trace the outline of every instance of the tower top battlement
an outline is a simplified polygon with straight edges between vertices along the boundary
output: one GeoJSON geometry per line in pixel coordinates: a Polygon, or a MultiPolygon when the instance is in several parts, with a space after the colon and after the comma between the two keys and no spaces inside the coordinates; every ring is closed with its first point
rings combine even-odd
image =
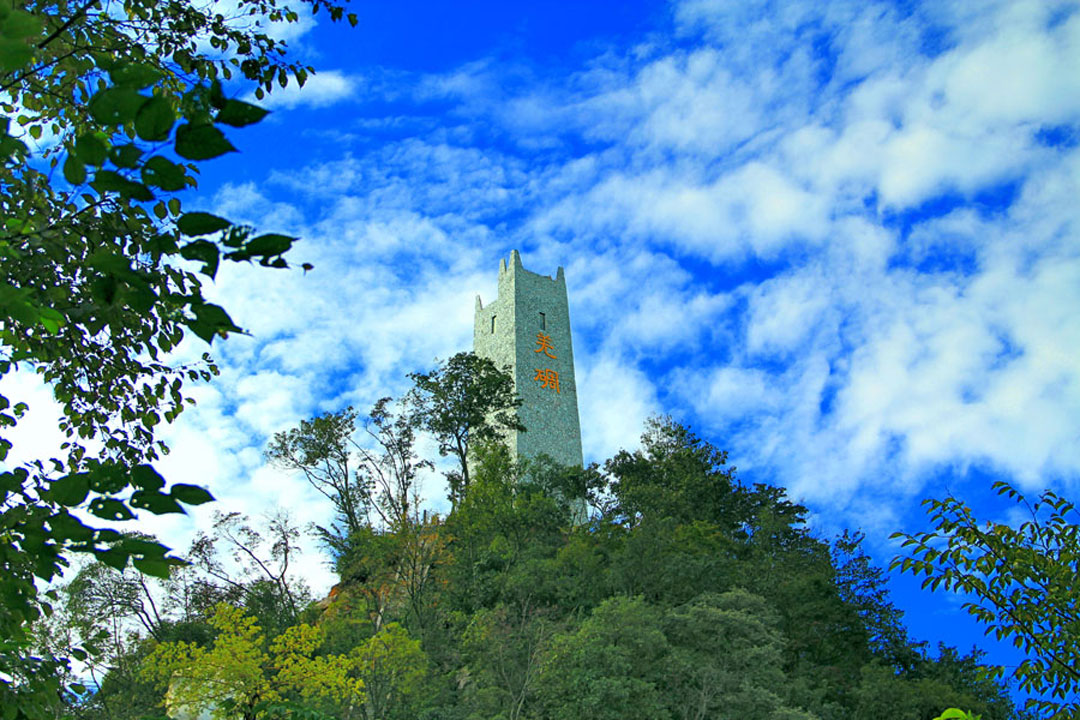
{"type": "Polygon", "coordinates": [[[505,258],[500,258],[500,263],[499,274],[500,278],[507,273],[514,274],[518,272],[526,273],[533,276],[542,277],[556,281],[565,283],[565,278],[563,266],[558,267],[555,277],[547,276],[529,271],[524,268],[519,253],[516,249],[511,251],[509,267],[505,258]]]}
{"type": "MultiPolygon", "coordinates": [[[[524,268],[518,250],[511,250],[509,264],[506,258],[500,258],[498,277],[498,295],[502,296],[504,287],[511,287],[519,276],[529,279],[526,281],[537,280],[545,280],[562,285],[565,293],[565,275],[563,266],[559,266],[554,277],[533,272],[524,268]]],[[[477,293],[476,300],[476,310],[480,312],[484,307],[481,296],[477,293]]]]}
{"type": "Polygon", "coordinates": [[[476,301],[474,327],[474,352],[479,356],[488,358],[513,376],[516,391],[523,401],[518,415],[527,432],[513,433],[507,440],[512,454],[519,459],[544,454],[564,465],[581,467],[583,460],[565,274],[561,265],[553,278],[524,269],[518,250],[512,250],[509,259],[500,258],[497,298],[485,306],[478,294],[476,301]]]}

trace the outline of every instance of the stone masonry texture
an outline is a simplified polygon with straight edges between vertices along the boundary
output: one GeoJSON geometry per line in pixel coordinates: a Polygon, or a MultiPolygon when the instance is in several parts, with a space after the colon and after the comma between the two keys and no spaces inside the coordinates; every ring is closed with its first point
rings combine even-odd
{"type": "Polygon", "coordinates": [[[567,294],[563,268],[559,267],[554,278],[533,273],[523,268],[519,254],[516,250],[511,252],[509,265],[500,259],[497,299],[484,307],[478,295],[476,302],[474,333],[474,352],[479,356],[488,358],[513,376],[517,393],[524,400],[518,414],[527,432],[514,432],[508,440],[511,453],[517,458],[532,458],[544,453],[564,466],[582,466],[583,458],[567,294]],[[557,377],[558,391],[552,386],[557,377]],[[546,344],[541,335],[550,339],[546,344]]]}

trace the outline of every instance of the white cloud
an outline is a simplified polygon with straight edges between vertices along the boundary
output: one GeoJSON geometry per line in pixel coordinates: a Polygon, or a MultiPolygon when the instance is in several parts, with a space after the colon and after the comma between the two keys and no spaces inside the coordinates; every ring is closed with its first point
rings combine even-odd
{"type": "MultiPolygon", "coordinates": [[[[263,183],[225,186],[211,204],[224,215],[303,237],[292,256],[315,264],[311,274],[226,266],[211,292],[253,336],[232,339],[219,350],[224,375],[170,434],[176,450],[164,464],[177,477],[193,477],[247,512],[287,499],[306,520],[329,512],[297,479],[268,473],[259,456],[269,435],[317,412],[369,404],[406,388],[405,375],[470,346],[474,294],[493,299],[497,260],[518,246],[529,269],[548,274],[564,264],[569,287],[586,458],[597,461],[636,443],[646,416],[672,409],[729,448],[745,479],[778,481],[799,496],[873,527],[896,527],[896,499],[909,499],[941,470],[988,467],[1027,484],[1076,481],[1080,474],[1076,418],[1080,417],[1080,242],[1080,154],[1075,147],[1048,147],[1037,135],[1046,126],[1080,127],[1079,14],[1050,27],[1042,3],[932,3],[901,12],[878,4],[772,2],[768,4],[695,0],[673,7],[678,37],[660,38],[622,57],[602,57],[569,78],[533,77],[482,59],[445,76],[407,77],[393,121],[418,132],[373,149],[356,146],[331,161],[274,173],[263,183]],[[407,104],[433,99],[456,104],[450,116],[433,121],[422,106],[410,119],[407,104]],[[972,201],[1008,183],[1007,206],[972,201]]],[[[318,75],[328,84],[294,103],[343,100],[358,87],[352,68],[318,75]]],[[[434,501],[442,489],[433,479],[426,495],[434,501]]]]}
{"type": "Polygon", "coordinates": [[[270,110],[290,109],[302,106],[314,108],[323,108],[356,97],[364,82],[358,77],[347,74],[339,70],[322,70],[307,78],[303,88],[292,82],[285,88],[275,87],[273,91],[261,100],[255,100],[253,94],[246,99],[270,110]]]}
{"type": "Polygon", "coordinates": [[[817,327],[835,301],[817,273],[801,272],[795,274],[774,278],[756,286],[750,293],[748,327],[746,335],[746,349],[749,354],[787,353],[796,351],[805,346],[807,337],[816,334],[817,327]]]}
{"type": "Polygon", "coordinates": [[[582,440],[586,462],[601,461],[610,457],[618,450],[635,448],[646,419],[661,412],[651,383],[641,371],[606,358],[582,358],[578,356],[576,360],[578,374],[579,410],[582,420],[582,440]]]}
{"type": "Polygon", "coordinates": [[[40,377],[27,368],[9,373],[0,378],[0,395],[6,398],[11,405],[3,413],[13,416],[16,404],[23,403],[27,406],[26,413],[13,428],[6,426],[0,436],[12,443],[12,448],[2,466],[13,467],[34,460],[61,456],[60,446],[66,439],[58,426],[58,421],[62,414],[62,406],[54,399],[51,389],[43,383],[40,377]]]}
{"type": "Polygon", "coordinates": [[[473,144],[472,134],[433,133],[278,179],[282,184],[326,188],[336,196],[307,222],[331,272],[325,297],[305,290],[319,316],[333,315],[334,301],[349,308],[354,328],[295,319],[261,352],[292,372],[309,373],[319,359],[362,366],[349,377],[366,387],[394,382],[394,373],[468,344],[473,289],[490,294],[494,260],[513,245],[524,246],[528,265],[546,273],[566,264],[576,332],[586,451],[594,459],[636,440],[642,418],[662,407],[688,407],[696,419],[729,438],[743,469],[753,468],[815,500],[855,509],[859,492],[912,494],[935,468],[983,463],[1028,480],[1043,473],[1076,475],[1080,464],[1066,444],[1075,426],[1077,372],[1064,360],[1080,350],[1069,308],[1076,253],[1068,195],[1076,184],[1075,153],[1041,147],[1033,134],[1044,124],[1077,122],[1073,88],[1074,18],[1045,31],[1039,16],[1011,20],[1009,3],[963,19],[985,29],[970,33],[951,15],[923,7],[903,17],[889,8],[776,4],[763,16],[738,3],[692,2],[676,6],[676,20],[687,34],[706,38],[701,46],[667,51],[660,44],[624,62],[597,63],[559,89],[547,83],[507,97],[495,66],[483,61],[421,82],[421,94],[461,100],[464,115],[502,128],[521,148],[550,147],[553,126],[602,145],[580,156],[525,160],[473,144]],[[1021,191],[1006,215],[988,217],[970,206],[899,229],[888,219],[945,192],[970,196],[1004,181],[1016,182],[1021,191]],[[816,22],[833,44],[832,80],[820,81],[824,60],[807,51],[816,22]],[[524,215],[517,230],[496,226],[504,212],[524,215]],[[922,46],[929,32],[941,33],[941,48],[928,54],[922,46]],[[993,94],[999,86],[1017,88],[1015,101],[993,94]],[[429,319],[458,307],[435,331],[429,319]],[[771,268],[759,276],[742,274],[759,262],[771,268]]]}

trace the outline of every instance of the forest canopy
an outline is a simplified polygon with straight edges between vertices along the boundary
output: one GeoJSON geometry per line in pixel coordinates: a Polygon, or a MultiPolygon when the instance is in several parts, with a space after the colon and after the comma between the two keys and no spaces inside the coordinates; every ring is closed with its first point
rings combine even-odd
{"type": "Polygon", "coordinates": [[[884,587],[885,574],[868,560],[857,534],[826,543],[808,530],[805,509],[772,485],[743,483],[720,450],[668,417],[650,421],[638,451],[621,451],[602,465],[573,469],[538,460],[515,463],[497,442],[479,447],[469,485],[456,488],[454,508],[443,518],[403,499],[415,489],[408,479],[419,462],[406,422],[395,424],[395,404],[385,401],[366,420],[368,430],[385,440],[360,452],[348,444],[362,419],[352,410],[309,420],[270,443],[270,455],[303,445],[308,469],[351,461],[350,472],[362,485],[322,485],[329,492],[351,492],[349,502],[337,502],[338,523],[320,532],[340,580],[328,597],[317,602],[283,565],[298,536],[285,518],[263,530],[236,516],[221,516],[215,532],[197,539],[190,555],[195,564],[174,570],[165,589],[128,571],[86,569],[111,599],[89,614],[69,585],[66,609],[49,622],[67,632],[111,635],[95,671],[98,690],[72,702],[67,711],[84,718],[137,718],[161,712],[211,712],[217,717],[464,718],[935,718],[946,707],[964,707],[989,720],[1021,717],[1002,684],[983,676],[978,655],[911,641],[884,587]],[[220,557],[238,548],[251,572],[230,574],[220,557]],[[145,605],[164,595],[170,599],[147,624],[145,605]],[[589,521],[575,523],[577,502],[589,502],[589,521]],[[323,444],[306,443],[303,435],[318,431],[323,444]],[[395,427],[405,444],[389,441],[395,427]]]}

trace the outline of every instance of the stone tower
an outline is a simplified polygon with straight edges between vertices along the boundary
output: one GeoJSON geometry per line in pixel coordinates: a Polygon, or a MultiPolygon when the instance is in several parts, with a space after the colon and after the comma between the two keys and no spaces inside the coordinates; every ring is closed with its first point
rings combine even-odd
{"type": "Polygon", "coordinates": [[[478,356],[489,358],[500,368],[508,369],[514,380],[516,391],[523,401],[518,415],[527,432],[513,433],[508,439],[511,454],[520,459],[545,454],[565,466],[582,466],[583,458],[566,285],[563,268],[559,267],[554,278],[524,270],[518,251],[513,250],[508,264],[500,259],[497,299],[484,307],[478,295],[475,308],[474,351],[478,356]]]}

